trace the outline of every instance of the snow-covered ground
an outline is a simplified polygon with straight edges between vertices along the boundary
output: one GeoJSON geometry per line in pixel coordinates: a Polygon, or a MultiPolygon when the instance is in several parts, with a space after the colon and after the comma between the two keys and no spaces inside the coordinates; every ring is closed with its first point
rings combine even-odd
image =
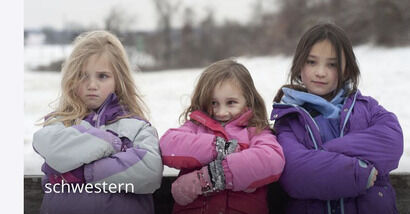
{"type": "MultiPolygon", "coordinates": [[[[398,168],[393,172],[410,172],[410,112],[406,106],[410,105],[410,87],[409,83],[410,75],[410,47],[389,49],[374,47],[367,45],[354,48],[362,74],[359,87],[363,94],[373,96],[387,109],[395,113],[398,117],[404,133],[404,152],[398,168]]],[[[190,96],[198,77],[203,68],[196,69],[172,70],[158,72],[142,73],[135,73],[134,78],[150,110],[150,120],[157,129],[160,136],[169,128],[179,126],[178,119],[180,114],[189,103],[190,96]]],[[[24,150],[25,159],[24,174],[29,175],[41,174],[40,167],[43,161],[33,150],[31,145],[33,133],[41,127],[34,124],[43,116],[51,111],[50,103],[58,97],[60,90],[60,72],[34,72],[27,69],[24,74],[24,111],[25,115],[24,128],[24,150]]],[[[258,90],[265,100],[269,113],[271,109],[271,102],[276,91],[286,80],[291,61],[290,57],[274,56],[275,57],[238,58],[237,60],[245,65],[250,71],[258,90]]],[[[32,63],[39,63],[33,58],[28,56],[35,51],[26,46],[25,55],[25,64],[28,69],[32,63]]],[[[175,175],[177,171],[166,167],[163,175],[175,175]]]]}

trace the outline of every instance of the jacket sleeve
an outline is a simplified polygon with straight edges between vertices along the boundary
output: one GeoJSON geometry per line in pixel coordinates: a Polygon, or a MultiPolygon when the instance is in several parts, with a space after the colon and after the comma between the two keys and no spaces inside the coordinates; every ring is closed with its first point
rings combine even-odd
{"type": "Polygon", "coordinates": [[[158,136],[155,128],[148,123],[138,120],[139,124],[135,123],[135,119],[123,119],[123,123],[126,120],[127,126],[137,131],[134,139],[132,139],[133,147],[129,148],[122,152],[120,152],[85,165],[84,170],[84,176],[87,183],[99,184],[104,183],[110,184],[114,183],[117,190],[121,190],[131,192],[138,194],[150,194],[160,187],[161,183],[163,167],[158,142],[158,136]]]}
{"type": "Polygon", "coordinates": [[[244,191],[242,190],[257,188],[278,180],[281,174],[285,164],[285,161],[282,149],[275,137],[270,130],[263,130],[261,133],[251,138],[249,148],[235,153],[229,154],[222,162],[223,167],[226,180],[226,186],[231,188],[235,191],[244,191]]]}
{"type": "Polygon", "coordinates": [[[291,197],[299,199],[309,199],[330,200],[347,197],[355,197],[365,192],[369,181],[369,177],[373,166],[365,162],[353,157],[349,157],[342,154],[321,150],[313,150],[306,148],[303,144],[299,143],[297,139],[288,124],[288,120],[286,118],[276,121],[275,126],[278,133],[278,140],[282,146],[285,155],[286,163],[284,171],[280,179],[281,185],[284,189],[291,197]]]}
{"type": "Polygon", "coordinates": [[[396,117],[393,113],[387,111],[373,99],[370,99],[369,110],[370,114],[369,127],[359,131],[353,131],[341,138],[337,138],[327,142],[323,147],[327,151],[340,153],[348,156],[355,157],[360,159],[367,160],[373,164],[379,172],[379,174],[385,174],[398,167],[399,160],[403,152],[403,135],[402,130],[396,117]]]}
{"type": "Polygon", "coordinates": [[[111,133],[92,127],[87,121],[82,121],[79,125],[75,125],[70,127],[65,127],[60,121],[46,126],[34,133],[33,140],[33,147],[36,152],[45,159],[45,162],[54,169],[60,173],[64,173],[77,168],[83,165],[118,152],[121,148],[121,140],[111,133]]]}
{"type": "Polygon", "coordinates": [[[188,120],[184,125],[179,128],[170,129],[161,137],[160,142],[160,147],[164,164],[170,167],[181,169],[188,169],[197,168],[205,165],[215,159],[217,155],[216,151],[215,142],[216,136],[212,134],[202,133],[197,133],[196,129],[197,125],[188,120]]]}

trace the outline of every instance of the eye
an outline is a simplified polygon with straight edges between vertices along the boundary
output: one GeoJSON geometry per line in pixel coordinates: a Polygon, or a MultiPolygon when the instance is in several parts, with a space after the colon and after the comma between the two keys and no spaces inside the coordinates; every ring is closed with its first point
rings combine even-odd
{"type": "Polygon", "coordinates": [[[316,63],[314,60],[312,60],[308,59],[306,62],[306,64],[313,65],[316,63]]]}
{"type": "Polygon", "coordinates": [[[104,73],[100,73],[99,75],[98,73],[98,78],[101,79],[105,79],[110,77],[108,75],[104,73]]]}
{"type": "Polygon", "coordinates": [[[229,101],[228,100],[227,104],[230,105],[236,104],[237,102],[233,100],[229,101]]]}
{"type": "Polygon", "coordinates": [[[337,68],[337,63],[329,63],[329,65],[328,63],[329,67],[335,68],[336,66],[337,68]]]}
{"type": "Polygon", "coordinates": [[[213,107],[217,106],[217,102],[216,101],[212,101],[211,104],[213,107]]]}

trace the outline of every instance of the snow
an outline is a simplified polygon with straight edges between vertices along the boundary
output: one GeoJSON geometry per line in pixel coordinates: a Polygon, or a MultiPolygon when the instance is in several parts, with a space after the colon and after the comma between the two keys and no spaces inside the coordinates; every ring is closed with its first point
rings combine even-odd
{"type": "Polygon", "coordinates": [[[62,60],[71,53],[72,49],[72,45],[42,45],[38,44],[40,45],[30,45],[25,47],[24,52],[24,64],[26,69],[33,69],[41,65],[46,65],[50,63],[55,61],[62,60]]]}
{"type": "MultiPolygon", "coordinates": [[[[388,49],[366,45],[354,48],[362,74],[359,87],[363,94],[376,98],[386,109],[395,113],[399,119],[404,133],[404,152],[398,168],[392,172],[410,172],[410,144],[409,140],[410,120],[410,113],[405,106],[410,104],[410,89],[408,82],[410,75],[410,47],[388,49]]],[[[192,69],[170,70],[158,72],[135,73],[134,78],[139,89],[150,110],[150,121],[157,129],[160,137],[167,129],[179,126],[178,118],[182,111],[188,106],[191,93],[203,68],[192,69]]],[[[24,126],[24,151],[25,161],[24,174],[29,175],[43,174],[40,170],[43,159],[33,151],[31,144],[33,133],[41,127],[34,124],[43,116],[52,110],[50,103],[58,98],[60,91],[60,72],[34,72],[29,70],[33,64],[37,63],[35,54],[35,46],[25,48],[25,59],[26,70],[24,74],[24,111],[25,115],[24,126]]],[[[278,88],[285,83],[291,62],[291,58],[282,56],[270,56],[268,57],[243,57],[236,59],[245,65],[250,71],[258,90],[264,99],[269,113],[271,110],[272,100],[278,88]]],[[[165,167],[164,175],[177,175],[177,170],[165,167]]]]}

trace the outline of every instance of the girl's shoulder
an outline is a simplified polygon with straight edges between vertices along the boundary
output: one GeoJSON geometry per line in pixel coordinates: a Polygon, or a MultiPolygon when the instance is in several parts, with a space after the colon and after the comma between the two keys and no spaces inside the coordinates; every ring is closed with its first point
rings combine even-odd
{"type": "Polygon", "coordinates": [[[389,114],[393,114],[395,113],[391,112],[379,103],[374,97],[370,96],[363,95],[358,91],[353,107],[353,109],[351,105],[347,106],[346,105],[344,110],[351,108],[352,108],[351,115],[351,120],[354,121],[356,126],[360,124],[361,124],[361,122],[365,121],[369,122],[376,118],[378,118],[382,115],[389,114]]]}
{"type": "Polygon", "coordinates": [[[354,102],[355,105],[353,106],[356,108],[361,107],[365,107],[369,109],[375,106],[379,106],[379,102],[373,97],[368,95],[363,95],[358,89],[356,92],[351,94],[347,99],[348,99],[346,103],[347,104],[354,102]]]}
{"type": "Polygon", "coordinates": [[[193,120],[188,120],[184,122],[180,128],[185,129],[187,129],[195,133],[200,132],[205,132],[206,129],[207,131],[207,127],[206,127],[202,124],[197,121],[193,120]]]}
{"type": "Polygon", "coordinates": [[[250,139],[256,137],[260,137],[269,135],[275,135],[275,133],[273,129],[268,126],[264,129],[259,129],[256,127],[247,127],[248,132],[249,136],[250,139]]]}

